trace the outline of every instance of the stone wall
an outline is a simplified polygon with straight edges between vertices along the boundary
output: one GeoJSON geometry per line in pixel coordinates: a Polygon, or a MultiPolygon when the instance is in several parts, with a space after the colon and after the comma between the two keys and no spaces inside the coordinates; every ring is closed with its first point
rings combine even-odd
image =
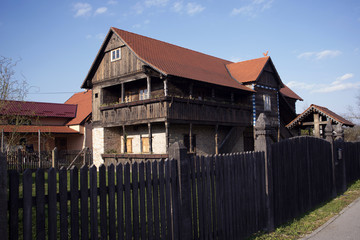
{"type": "Polygon", "coordinates": [[[93,162],[98,168],[103,162],[103,160],[101,156],[104,152],[104,128],[100,128],[93,128],[92,136],[93,142],[93,162]]]}

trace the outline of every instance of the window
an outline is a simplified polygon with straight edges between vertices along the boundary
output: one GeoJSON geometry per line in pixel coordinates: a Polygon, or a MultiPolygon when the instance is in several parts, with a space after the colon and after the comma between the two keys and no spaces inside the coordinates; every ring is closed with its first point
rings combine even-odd
{"type": "Polygon", "coordinates": [[[148,93],[147,89],[140,89],[139,92],[139,100],[143,100],[148,99],[148,93]]]}
{"type": "Polygon", "coordinates": [[[264,105],[264,111],[271,111],[271,99],[269,95],[263,95],[264,105]]]}
{"type": "Polygon", "coordinates": [[[111,61],[116,61],[121,59],[121,48],[117,48],[119,49],[112,50],[111,53],[111,61]]]}
{"type": "Polygon", "coordinates": [[[126,138],[126,147],[127,153],[132,153],[133,152],[132,149],[132,138],[126,138]]]}
{"type": "Polygon", "coordinates": [[[142,152],[145,153],[149,153],[149,137],[143,137],[141,138],[142,144],[142,152]]]}

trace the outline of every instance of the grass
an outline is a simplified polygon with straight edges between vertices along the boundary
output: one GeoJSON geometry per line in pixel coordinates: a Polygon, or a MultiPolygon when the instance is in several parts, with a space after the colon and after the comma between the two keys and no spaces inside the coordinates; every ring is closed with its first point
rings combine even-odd
{"type": "Polygon", "coordinates": [[[356,182],[349,186],[348,190],[343,194],[321,205],[313,211],[309,212],[302,216],[294,220],[275,229],[275,231],[271,233],[266,233],[260,232],[256,234],[249,238],[249,240],[270,240],[275,239],[280,240],[287,239],[298,239],[312,232],[325,223],[330,219],[336,215],[347,206],[355,200],[360,197],[360,180],[356,181],[356,182]]]}

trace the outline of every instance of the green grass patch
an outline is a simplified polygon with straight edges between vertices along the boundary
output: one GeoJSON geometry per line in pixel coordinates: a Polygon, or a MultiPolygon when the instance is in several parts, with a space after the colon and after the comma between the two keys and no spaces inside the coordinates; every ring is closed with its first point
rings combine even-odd
{"type": "Polygon", "coordinates": [[[344,194],[337,197],[321,205],[317,208],[312,211],[307,213],[300,217],[295,219],[288,223],[276,228],[274,232],[270,233],[260,232],[247,239],[256,240],[270,240],[275,239],[279,240],[286,239],[298,239],[312,232],[325,223],[330,219],[336,215],[347,206],[355,200],[360,197],[360,179],[354,183],[355,184],[350,185],[348,189],[344,194]]]}

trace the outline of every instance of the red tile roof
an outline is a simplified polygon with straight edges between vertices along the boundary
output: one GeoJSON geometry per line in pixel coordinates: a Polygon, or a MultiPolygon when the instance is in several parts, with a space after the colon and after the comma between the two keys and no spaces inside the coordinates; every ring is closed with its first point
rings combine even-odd
{"type": "Polygon", "coordinates": [[[68,99],[65,103],[66,104],[70,104],[77,105],[77,110],[76,117],[71,120],[66,124],[69,125],[78,125],[82,123],[92,112],[92,92],[90,89],[89,91],[81,92],[75,94],[68,99]]]}
{"type": "Polygon", "coordinates": [[[280,91],[284,96],[298,100],[303,101],[303,99],[294,92],[288,87],[285,84],[283,89],[282,87],[280,90],[280,91]]]}
{"type": "Polygon", "coordinates": [[[79,132],[70,128],[66,126],[43,126],[23,125],[19,126],[9,125],[0,125],[0,131],[2,131],[2,130],[6,133],[10,132],[29,133],[37,133],[39,129],[41,131],[39,132],[48,133],[79,133],[79,132]]]}
{"type": "Polygon", "coordinates": [[[230,77],[225,66],[232,62],[218,58],[198,52],[161,41],[150,38],[133,33],[122,30],[113,27],[111,28],[138,57],[145,62],[165,75],[171,75],[210,83],[244,90],[249,91],[253,91],[249,88],[244,86],[230,77]]]}
{"type": "Polygon", "coordinates": [[[319,106],[312,104],[311,106],[302,113],[297,116],[294,120],[289,123],[286,127],[291,129],[292,128],[296,126],[298,124],[310,114],[314,112],[320,113],[321,115],[325,116],[330,119],[337,124],[339,123],[345,126],[353,127],[354,125],[353,123],[338,115],[327,108],[325,107],[319,106]]]}
{"type": "Polygon", "coordinates": [[[252,82],[256,81],[265,66],[268,61],[270,57],[266,56],[268,57],[265,57],[234,63],[227,64],[227,67],[231,75],[238,81],[243,83],[252,82]]]}
{"type": "Polygon", "coordinates": [[[50,117],[73,118],[76,116],[76,111],[77,107],[76,105],[68,104],[48,103],[40,102],[16,101],[2,101],[0,104],[0,114],[7,115],[16,115],[29,116],[50,117]]]}

